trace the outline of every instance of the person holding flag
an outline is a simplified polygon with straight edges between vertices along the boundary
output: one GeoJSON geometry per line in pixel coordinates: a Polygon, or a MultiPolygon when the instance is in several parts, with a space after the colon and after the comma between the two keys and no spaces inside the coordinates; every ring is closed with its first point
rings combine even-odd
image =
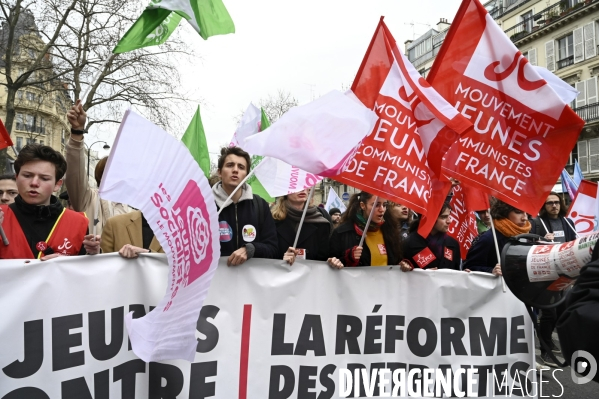
{"type": "Polygon", "coordinates": [[[545,238],[550,241],[561,242],[561,243],[575,240],[577,237],[573,221],[565,217],[567,213],[567,208],[562,198],[558,196],[556,192],[551,192],[539,213],[538,217],[532,220],[531,232],[545,238]]]}
{"type": "Polygon", "coordinates": [[[278,252],[277,234],[275,224],[266,201],[252,193],[251,187],[244,180],[251,169],[251,159],[247,152],[238,147],[223,147],[218,162],[217,173],[221,180],[211,188],[219,211],[219,221],[221,252],[221,256],[228,256],[228,266],[237,266],[254,257],[276,259],[278,252]],[[243,182],[243,186],[234,193],[229,201],[229,195],[243,182]]]}
{"type": "Polygon", "coordinates": [[[348,208],[341,218],[341,225],[333,231],[330,240],[330,256],[340,259],[345,266],[373,266],[396,265],[402,263],[403,256],[400,241],[398,223],[392,213],[387,211],[387,206],[384,199],[376,197],[369,193],[363,191],[357,194],[353,194],[349,201],[348,208]],[[375,207],[368,231],[364,232],[367,220],[374,206],[375,207]],[[359,246],[362,235],[366,233],[365,246],[359,246]]]}
{"type": "Polygon", "coordinates": [[[448,202],[445,202],[437,219],[429,235],[425,238],[420,235],[417,230],[419,226],[420,220],[416,220],[410,227],[410,233],[407,238],[403,243],[403,249],[404,255],[412,264],[402,266],[401,270],[405,272],[413,270],[415,266],[428,270],[447,269],[460,270],[460,244],[453,238],[447,234],[451,221],[451,207],[448,202]]]}

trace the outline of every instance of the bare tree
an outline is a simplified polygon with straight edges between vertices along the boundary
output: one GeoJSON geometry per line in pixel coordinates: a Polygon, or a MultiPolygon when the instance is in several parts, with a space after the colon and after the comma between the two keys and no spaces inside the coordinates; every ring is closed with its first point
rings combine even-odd
{"type": "MultiPolygon", "coordinates": [[[[87,128],[103,123],[119,123],[125,108],[133,105],[151,120],[170,131],[181,127],[180,108],[185,107],[189,98],[182,90],[177,66],[192,60],[194,55],[176,31],[161,47],[151,47],[117,55],[112,54],[112,49],[141,13],[142,7],[141,3],[117,0],[17,0],[2,0],[0,4],[0,74],[4,75],[0,82],[6,89],[6,127],[11,133],[15,116],[15,103],[18,91],[31,85],[45,92],[43,99],[68,103],[59,105],[66,111],[71,101],[78,98],[89,88],[88,94],[82,101],[89,116],[87,128]]],[[[5,164],[6,150],[0,153],[0,170],[5,164]]]]}
{"type": "Polygon", "coordinates": [[[294,97],[290,93],[283,90],[279,89],[276,95],[270,95],[265,99],[261,99],[259,102],[260,107],[262,108],[268,117],[271,123],[273,123],[277,120],[286,112],[293,107],[298,105],[298,100],[294,97]]]}

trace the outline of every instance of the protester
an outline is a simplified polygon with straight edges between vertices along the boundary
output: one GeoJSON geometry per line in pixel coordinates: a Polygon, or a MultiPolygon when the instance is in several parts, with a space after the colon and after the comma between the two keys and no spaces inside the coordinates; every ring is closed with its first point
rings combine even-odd
{"type": "Polygon", "coordinates": [[[403,241],[403,250],[405,258],[409,260],[412,264],[402,266],[402,271],[410,271],[417,267],[428,270],[447,269],[460,270],[460,246],[458,242],[447,234],[451,221],[451,206],[446,201],[443,205],[440,213],[429,235],[425,238],[420,235],[417,230],[418,229],[420,220],[414,221],[410,227],[410,233],[405,241],[403,241]]]}
{"type": "Polygon", "coordinates": [[[531,232],[543,237],[548,240],[562,243],[572,241],[576,239],[576,233],[574,229],[574,224],[572,220],[565,217],[567,212],[563,199],[558,196],[556,192],[551,192],[539,214],[538,218],[533,219],[532,223],[531,232]]]}
{"type": "Polygon", "coordinates": [[[217,172],[221,180],[212,187],[216,203],[218,209],[223,208],[219,216],[221,256],[228,256],[227,265],[232,266],[240,265],[252,257],[277,259],[278,247],[276,227],[267,203],[262,198],[253,194],[250,186],[245,183],[235,194],[229,202],[225,203],[228,197],[247,175],[251,166],[250,155],[239,147],[223,147],[218,162],[218,168],[217,172]]]}
{"type": "Polygon", "coordinates": [[[479,235],[483,233],[491,228],[491,216],[489,210],[480,210],[476,212],[478,216],[477,221],[477,227],[478,233],[479,235]]]}
{"type": "Polygon", "coordinates": [[[330,256],[340,259],[345,266],[371,266],[398,265],[402,259],[402,252],[400,244],[399,231],[397,220],[386,208],[386,202],[381,197],[377,199],[369,193],[363,191],[358,194],[353,194],[349,201],[348,208],[342,217],[340,226],[333,231],[330,241],[330,256]],[[374,206],[375,210],[362,248],[358,245],[363,234],[367,220],[374,206]]]}
{"type": "MultiPolygon", "coordinates": [[[[566,219],[566,207],[563,200],[555,192],[551,192],[539,214],[538,218],[533,219],[532,224],[531,232],[540,236],[548,240],[562,243],[576,240],[576,233],[573,228],[574,224],[571,219],[566,219]]],[[[559,315],[557,314],[560,309],[553,308],[549,309],[542,309],[539,324],[540,337],[550,348],[555,353],[561,352],[551,337],[556,326],[559,315]]],[[[558,367],[557,363],[551,358],[543,346],[541,344],[541,359],[545,365],[552,367],[558,367]]]]}
{"type": "Polygon", "coordinates": [[[343,267],[339,259],[329,258],[329,239],[333,226],[329,216],[325,209],[310,205],[308,207],[303,224],[301,228],[296,248],[293,245],[304,209],[307,204],[309,189],[304,190],[278,198],[271,210],[276,225],[279,250],[277,255],[292,265],[297,258],[312,260],[328,261],[331,266],[337,268],[343,267]]]}
{"type": "Polygon", "coordinates": [[[339,208],[332,208],[329,210],[329,214],[332,221],[333,227],[334,228],[338,227],[340,224],[341,216],[341,212],[339,208]]]}
{"type": "MultiPolygon", "coordinates": [[[[497,199],[491,206],[491,214],[495,227],[498,245],[500,254],[509,237],[521,234],[530,233],[531,225],[528,220],[526,212],[520,210],[497,199]]],[[[492,273],[497,276],[502,276],[501,268],[495,247],[494,239],[492,229],[477,237],[475,241],[470,249],[462,266],[464,270],[492,273]]]]}
{"type": "Polygon", "coordinates": [[[391,203],[391,211],[393,212],[399,223],[400,237],[405,240],[408,236],[409,232],[409,228],[411,221],[411,211],[407,206],[396,203],[391,203]]]}
{"type": "Polygon", "coordinates": [[[15,198],[18,194],[18,190],[16,182],[16,177],[12,174],[7,174],[3,175],[0,175],[0,204],[10,204],[15,202],[15,198]]]}
{"type": "Polygon", "coordinates": [[[163,249],[156,238],[152,229],[143,215],[141,211],[137,210],[129,213],[115,216],[108,219],[102,232],[102,243],[101,248],[104,253],[117,252],[124,258],[137,258],[140,253],[144,253],[155,252],[164,253],[163,249]]]}
{"type": "Polygon", "coordinates": [[[19,194],[11,205],[0,205],[0,222],[9,241],[8,247],[0,241],[0,259],[26,259],[39,258],[45,260],[64,255],[98,254],[100,250],[100,236],[86,235],[88,220],[84,215],[64,208],[52,193],[60,188],[67,166],[65,159],[61,154],[50,147],[37,144],[30,144],[22,148],[14,164],[16,175],[16,182],[19,194]]]}
{"type": "MultiPolygon", "coordinates": [[[[85,212],[89,219],[89,231],[93,232],[96,225],[95,233],[100,234],[108,218],[132,211],[127,205],[105,200],[99,198],[98,189],[89,187],[88,174],[86,167],[86,157],[83,134],[86,121],[86,114],[82,107],[81,100],[77,101],[66,114],[71,127],[71,135],[65,146],[66,161],[69,166],[64,179],[73,209],[79,212],[85,212]]],[[[94,176],[98,186],[100,186],[101,180],[107,161],[107,157],[100,159],[95,168],[94,176]]]]}

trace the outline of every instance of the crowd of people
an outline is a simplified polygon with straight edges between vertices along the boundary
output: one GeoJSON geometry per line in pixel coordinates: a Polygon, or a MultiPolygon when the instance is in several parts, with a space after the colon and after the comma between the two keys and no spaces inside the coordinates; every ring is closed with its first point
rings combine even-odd
{"type": "MultiPolygon", "coordinates": [[[[577,238],[572,221],[565,218],[566,208],[562,198],[552,191],[536,219],[499,200],[492,201],[491,209],[478,211],[478,236],[462,263],[460,253],[460,244],[447,233],[451,222],[451,208],[448,202],[444,204],[430,233],[425,238],[418,233],[420,218],[407,207],[363,191],[352,196],[344,213],[334,207],[328,212],[308,201],[308,189],[281,197],[271,206],[262,198],[252,193],[251,187],[242,182],[251,169],[250,155],[239,147],[224,147],[218,160],[217,178],[211,180],[213,195],[218,209],[221,256],[226,257],[228,266],[238,266],[253,258],[282,259],[292,266],[297,259],[325,261],[333,268],[398,265],[402,271],[448,269],[467,272],[480,271],[500,276],[502,272],[491,225],[493,221],[499,252],[510,237],[531,232],[551,241],[566,242],[577,238]]],[[[9,245],[0,242],[0,259],[49,259],[63,255],[94,255],[100,253],[118,252],[123,258],[136,258],[140,253],[164,252],[142,212],[122,204],[101,199],[96,188],[90,187],[86,170],[83,138],[86,115],[79,100],[67,113],[72,129],[66,148],[66,158],[50,147],[38,144],[29,144],[21,150],[14,164],[15,175],[0,175],[0,222],[9,240],[9,245]],[[64,178],[66,189],[60,197],[68,201],[66,208],[53,193],[61,189],[64,178]]],[[[558,350],[551,338],[558,316],[558,310],[543,310],[540,319],[540,330],[553,351],[558,350]]],[[[95,169],[95,181],[100,185],[107,158],[100,160],[95,169]]],[[[543,349],[542,358],[547,365],[556,366],[543,349]]]]}

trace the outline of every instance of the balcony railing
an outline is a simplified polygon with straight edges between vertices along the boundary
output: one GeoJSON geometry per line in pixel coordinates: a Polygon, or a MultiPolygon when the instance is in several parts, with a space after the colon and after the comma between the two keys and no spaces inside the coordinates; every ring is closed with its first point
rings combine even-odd
{"type": "Polygon", "coordinates": [[[493,9],[489,12],[492,18],[496,19],[514,10],[527,3],[532,0],[509,0],[507,5],[503,7],[503,4],[500,4],[493,9]]]}
{"type": "Polygon", "coordinates": [[[582,119],[587,123],[599,120],[599,103],[595,103],[588,105],[584,106],[575,108],[574,110],[578,115],[582,119]]]}
{"type": "Polygon", "coordinates": [[[588,0],[586,1],[577,3],[572,7],[565,6],[566,3],[559,2],[547,8],[504,31],[509,38],[514,42],[515,42],[539,29],[543,28],[563,18],[568,15],[592,4],[599,0],[588,0]]]}
{"type": "Polygon", "coordinates": [[[28,132],[35,133],[45,134],[45,127],[42,127],[34,125],[27,124],[19,122],[16,122],[16,129],[28,132]]]}
{"type": "Polygon", "coordinates": [[[574,55],[567,57],[557,61],[557,69],[561,69],[574,64],[574,55]]]}

